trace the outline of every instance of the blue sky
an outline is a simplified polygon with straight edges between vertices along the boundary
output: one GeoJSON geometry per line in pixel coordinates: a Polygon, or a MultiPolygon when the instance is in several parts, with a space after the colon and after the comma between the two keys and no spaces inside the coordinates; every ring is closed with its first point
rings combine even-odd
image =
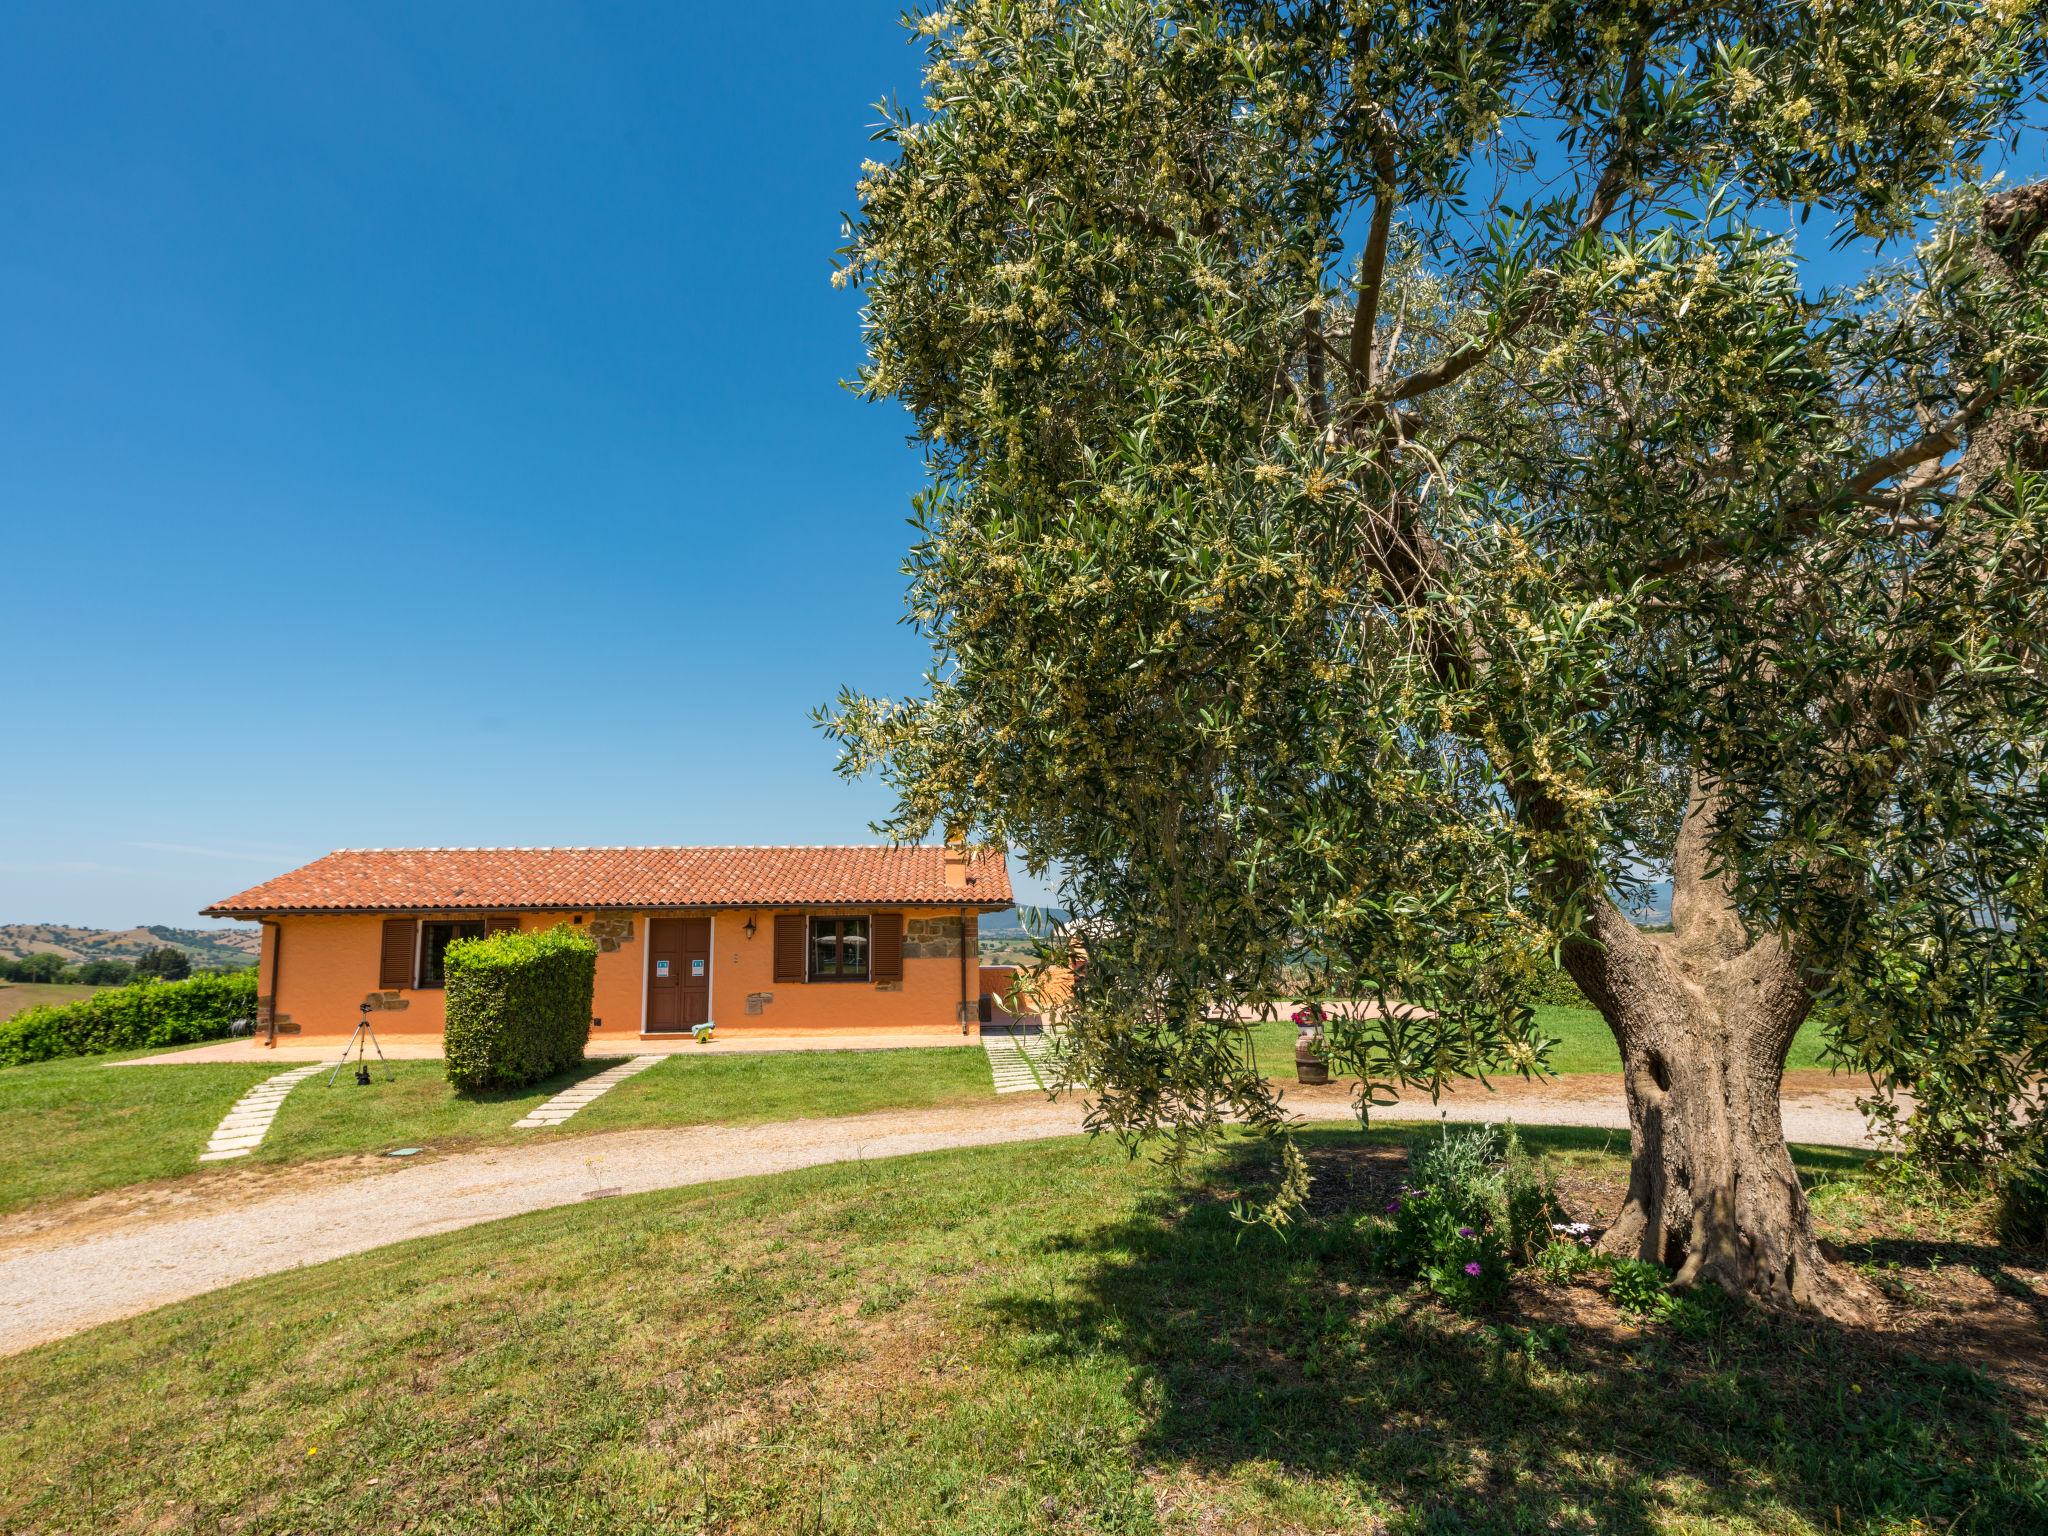
{"type": "Polygon", "coordinates": [[[190,923],[198,906],[336,845],[861,841],[889,801],[879,783],[843,784],[806,713],[845,683],[880,693],[915,689],[927,651],[899,620],[908,497],[921,478],[902,414],[842,390],[859,359],[857,299],[829,286],[832,254],[880,96],[914,89],[918,60],[889,3],[752,7],[366,3],[37,5],[0,3],[0,656],[0,920],[190,923]]]}
{"type": "Polygon", "coordinates": [[[828,278],[878,97],[915,86],[917,58],[888,3],[820,8],[494,4],[7,6],[0,74],[0,510],[0,633],[8,663],[0,690],[0,920],[186,923],[199,905],[336,845],[863,841],[889,799],[879,784],[844,785],[806,712],[844,684],[894,693],[915,688],[927,653],[900,619],[908,497],[920,480],[903,415],[840,389],[859,361],[858,303],[828,278]]]}

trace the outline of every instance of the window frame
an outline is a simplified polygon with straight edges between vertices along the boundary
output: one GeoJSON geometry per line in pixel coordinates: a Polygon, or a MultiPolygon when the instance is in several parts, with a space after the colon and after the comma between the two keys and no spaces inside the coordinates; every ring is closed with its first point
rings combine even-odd
{"type": "Polygon", "coordinates": [[[810,913],[806,915],[805,948],[805,971],[807,984],[869,983],[873,973],[873,952],[872,913],[844,914],[810,913]],[[861,943],[862,969],[856,974],[839,969],[826,973],[819,972],[817,943],[820,924],[834,927],[835,952],[843,955],[848,925],[858,925],[861,943]]]}
{"type": "Polygon", "coordinates": [[[475,917],[422,917],[417,919],[413,979],[413,990],[445,990],[445,952],[448,945],[461,939],[486,936],[488,931],[487,919],[481,915],[475,917]],[[439,979],[429,981],[426,976],[427,950],[426,930],[430,925],[455,929],[474,929],[474,932],[453,932],[441,946],[442,960],[439,979]]]}

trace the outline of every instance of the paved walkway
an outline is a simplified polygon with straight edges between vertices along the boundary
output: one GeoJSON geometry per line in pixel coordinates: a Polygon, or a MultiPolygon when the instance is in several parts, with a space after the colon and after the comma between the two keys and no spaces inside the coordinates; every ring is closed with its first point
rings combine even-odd
{"type": "MultiPolygon", "coordinates": [[[[1080,1103],[1020,1096],[996,1103],[734,1127],[715,1126],[564,1136],[386,1167],[251,1198],[233,1188],[196,1211],[190,1201],[77,1228],[0,1221],[0,1356],[250,1278],[277,1273],[416,1237],[580,1201],[600,1192],[628,1194],[830,1163],[1070,1135],[1083,1129],[1080,1103]]],[[[1618,1078],[1589,1079],[1583,1096],[1532,1091],[1472,1092],[1374,1113],[1376,1125],[1395,1120],[1500,1120],[1627,1129],[1618,1078]]],[[[1867,1145],[1853,1088],[1825,1087],[1788,1094],[1783,1107],[1787,1136],[1796,1142],[1867,1145]]],[[[1354,1118],[1345,1092],[1289,1090],[1287,1106],[1307,1121],[1340,1121],[1354,1118]]]]}
{"type": "Polygon", "coordinates": [[[298,1083],[331,1066],[332,1062],[315,1062],[271,1077],[253,1088],[231,1108],[214,1132],[206,1148],[199,1156],[199,1162],[215,1162],[247,1156],[263,1139],[289,1091],[298,1083]]]}
{"type": "Polygon", "coordinates": [[[981,1041],[988,1059],[996,1093],[1000,1095],[1019,1093],[1045,1093],[1050,1083],[1051,1045],[1042,1031],[987,1026],[981,1030],[981,1041]]]}
{"type": "Polygon", "coordinates": [[[652,1055],[640,1055],[617,1064],[582,1081],[547,1100],[513,1125],[515,1129],[543,1128],[561,1124],[622,1081],[658,1063],[663,1058],[652,1055]]]}

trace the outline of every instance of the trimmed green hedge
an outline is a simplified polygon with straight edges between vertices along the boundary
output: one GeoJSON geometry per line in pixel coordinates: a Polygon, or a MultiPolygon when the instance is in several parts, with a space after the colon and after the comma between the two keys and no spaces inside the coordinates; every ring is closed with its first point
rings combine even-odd
{"type": "Polygon", "coordinates": [[[567,1069],[582,1060],[591,1020],[597,947],[588,937],[559,925],[545,931],[504,933],[449,944],[445,960],[446,994],[445,1053],[448,1079],[457,1089],[470,1091],[522,1087],[567,1069]]]}
{"type": "Polygon", "coordinates": [[[1547,965],[1530,1001],[1535,1005],[1551,1005],[1584,1008],[1593,1006],[1569,975],[1559,967],[1547,965]]]}
{"type": "Polygon", "coordinates": [[[256,1012],[256,975],[253,969],[206,974],[175,982],[147,981],[106,991],[76,1003],[31,1007],[0,1024],[0,1066],[143,1048],[160,1048],[227,1037],[234,1020],[253,1020],[256,1012]]]}

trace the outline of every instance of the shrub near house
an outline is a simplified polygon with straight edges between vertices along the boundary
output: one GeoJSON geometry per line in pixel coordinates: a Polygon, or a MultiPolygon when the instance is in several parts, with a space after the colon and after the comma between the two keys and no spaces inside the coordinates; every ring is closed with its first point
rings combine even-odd
{"type": "Polygon", "coordinates": [[[581,1062],[589,1031],[598,951],[593,940],[564,926],[530,932],[511,931],[450,943],[445,951],[446,999],[445,1047],[448,1079],[457,1089],[469,1091],[523,1087],[581,1062]]]}
{"type": "Polygon", "coordinates": [[[226,1037],[235,1021],[253,1018],[256,1005],[256,979],[253,971],[203,974],[178,982],[149,981],[108,990],[77,1003],[30,1008],[0,1024],[0,1066],[131,1049],[167,1047],[226,1037]]]}

